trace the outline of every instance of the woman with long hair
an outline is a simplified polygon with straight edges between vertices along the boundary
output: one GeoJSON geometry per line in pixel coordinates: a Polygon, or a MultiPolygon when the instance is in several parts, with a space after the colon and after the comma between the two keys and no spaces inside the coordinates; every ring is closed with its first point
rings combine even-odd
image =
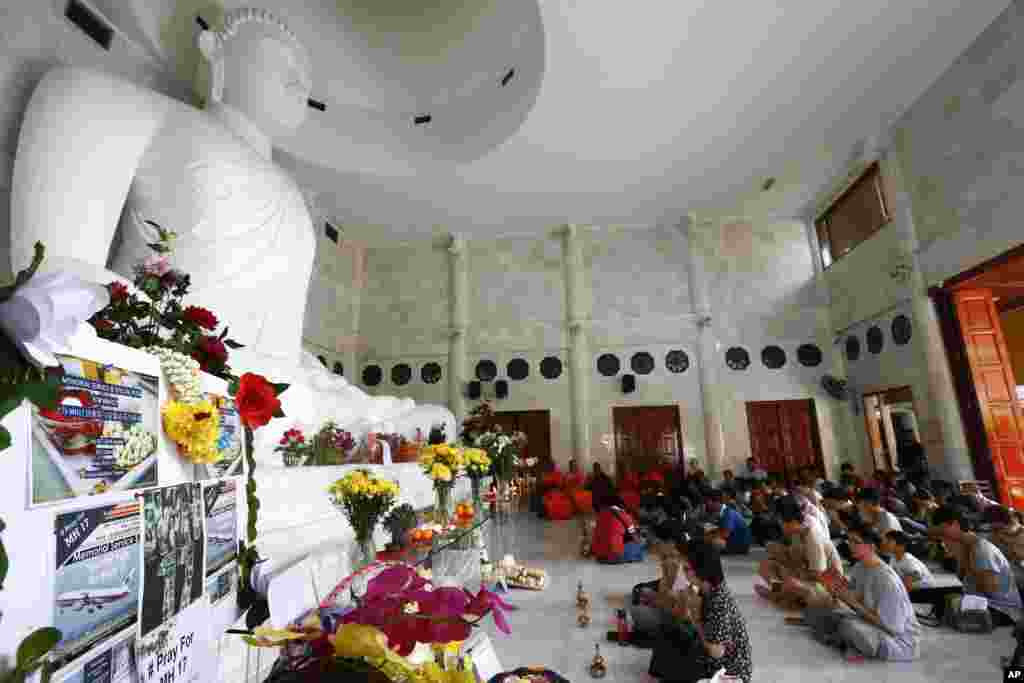
{"type": "Polygon", "coordinates": [[[674,597],[670,609],[677,622],[664,628],[662,636],[655,648],[649,671],[650,675],[667,683],[693,683],[711,677],[722,668],[729,675],[750,683],[752,672],[752,651],[745,621],[727,585],[718,550],[700,537],[679,546],[683,568],[691,586],[674,597]]]}

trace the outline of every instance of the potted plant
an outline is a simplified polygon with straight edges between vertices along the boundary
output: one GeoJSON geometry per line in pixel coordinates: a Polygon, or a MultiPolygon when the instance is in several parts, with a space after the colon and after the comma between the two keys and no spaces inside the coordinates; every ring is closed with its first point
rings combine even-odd
{"type": "Polygon", "coordinates": [[[383,521],[383,525],[392,537],[392,541],[387,548],[390,552],[399,550],[405,545],[408,532],[417,526],[417,515],[412,506],[407,503],[394,507],[383,521]]]}
{"type": "Polygon", "coordinates": [[[321,466],[326,465],[337,465],[344,464],[356,446],[355,440],[349,431],[341,429],[334,421],[327,421],[314,438],[312,457],[308,458],[305,464],[321,466]]]}

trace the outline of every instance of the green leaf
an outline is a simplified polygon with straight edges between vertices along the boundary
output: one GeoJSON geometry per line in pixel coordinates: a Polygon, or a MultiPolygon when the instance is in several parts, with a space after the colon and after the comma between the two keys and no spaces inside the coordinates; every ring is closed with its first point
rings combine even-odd
{"type": "Polygon", "coordinates": [[[278,408],[278,409],[274,411],[273,416],[275,418],[282,418],[286,417],[286,416],[281,408],[278,408]]]}
{"type": "Polygon", "coordinates": [[[225,327],[224,329],[218,338],[218,339],[222,341],[226,339],[229,331],[229,327],[225,327]]]}
{"type": "Polygon", "coordinates": [[[3,590],[4,584],[9,571],[9,559],[4,545],[2,539],[0,539],[0,590],[3,590]]]}
{"type": "Polygon", "coordinates": [[[229,381],[228,389],[229,395],[233,397],[237,395],[239,388],[240,380],[236,377],[229,381]]]}
{"type": "Polygon", "coordinates": [[[0,301],[4,301],[10,298],[18,288],[22,286],[32,278],[43,261],[45,254],[45,248],[41,242],[36,242],[34,246],[34,253],[32,261],[28,268],[18,272],[13,282],[4,286],[0,287],[0,301]]]}
{"type": "Polygon", "coordinates": [[[279,396],[285,392],[289,388],[290,384],[286,383],[274,383],[272,386],[275,388],[275,393],[279,396]]]}
{"type": "Polygon", "coordinates": [[[42,409],[52,409],[57,406],[59,398],[59,386],[53,383],[46,382],[44,383],[35,383],[23,384],[18,386],[18,393],[22,398],[26,398],[42,409]]]}
{"type": "Polygon", "coordinates": [[[37,630],[25,638],[18,647],[16,657],[16,667],[24,671],[29,671],[35,666],[37,661],[43,657],[59,643],[62,638],[62,633],[57,628],[46,627],[37,630]]]}
{"type": "Polygon", "coordinates": [[[12,437],[9,431],[4,427],[0,425],[0,452],[1,452],[12,446],[12,437]]]}
{"type": "Polygon", "coordinates": [[[243,345],[231,339],[224,339],[224,345],[231,349],[238,349],[245,348],[243,345]]]}

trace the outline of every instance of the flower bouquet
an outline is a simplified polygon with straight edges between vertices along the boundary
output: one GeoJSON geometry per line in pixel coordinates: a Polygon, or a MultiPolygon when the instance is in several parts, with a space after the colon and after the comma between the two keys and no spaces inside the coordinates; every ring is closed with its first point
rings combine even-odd
{"type": "Polygon", "coordinates": [[[390,550],[399,550],[406,545],[408,535],[417,525],[417,516],[413,507],[406,503],[394,507],[383,521],[383,525],[388,531],[393,539],[389,547],[390,550]]]}
{"type": "Polygon", "coordinates": [[[400,490],[398,484],[390,480],[377,477],[367,469],[355,469],[328,487],[328,493],[334,505],[344,512],[354,530],[359,553],[358,564],[364,566],[375,559],[376,554],[372,544],[372,535],[377,524],[391,508],[398,496],[400,490]]]}
{"type": "Polygon", "coordinates": [[[286,467],[293,467],[301,465],[309,455],[310,451],[310,445],[306,443],[305,437],[301,430],[293,428],[284,432],[279,444],[274,450],[282,454],[283,460],[286,467]]]}
{"type": "Polygon", "coordinates": [[[493,464],[493,470],[497,484],[499,499],[504,501],[508,496],[508,486],[515,475],[515,471],[519,464],[519,454],[526,441],[526,437],[522,432],[502,433],[499,428],[495,431],[488,431],[481,434],[476,438],[474,445],[478,448],[486,450],[493,464]]]}
{"type": "Polygon", "coordinates": [[[466,474],[470,480],[472,488],[472,495],[474,506],[481,507],[481,485],[483,478],[490,474],[492,467],[492,462],[489,456],[485,450],[477,448],[469,448],[464,451],[464,455],[466,459],[466,474]]]}
{"type": "Polygon", "coordinates": [[[306,465],[337,465],[344,464],[349,454],[356,448],[356,441],[350,432],[342,429],[333,421],[327,421],[314,438],[311,457],[306,460],[306,465]]]}
{"type": "Polygon", "coordinates": [[[464,471],[466,464],[465,456],[462,449],[446,444],[425,447],[421,453],[420,460],[420,465],[423,471],[432,481],[436,498],[435,515],[437,522],[446,527],[451,520],[453,514],[452,499],[452,493],[456,478],[464,471]]]}
{"type": "Polygon", "coordinates": [[[309,613],[287,629],[258,628],[242,639],[255,647],[281,647],[284,654],[270,681],[384,681],[413,683],[471,683],[475,682],[474,669],[468,653],[458,657],[459,647],[489,614],[501,632],[511,633],[503,612],[511,607],[494,593],[482,588],[477,594],[460,588],[435,588],[410,565],[396,564],[371,567],[376,573],[366,584],[366,589],[352,610],[328,604],[309,613]],[[415,665],[407,658],[419,643],[433,646],[438,655],[433,661],[415,665]]]}
{"type": "Polygon", "coordinates": [[[148,245],[154,253],[134,267],[133,285],[141,294],[130,292],[126,285],[116,281],[107,285],[111,302],[88,320],[101,338],[135,348],[158,347],[179,353],[196,361],[201,370],[230,381],[232,375],[228,363],[229,351],[243,346],[230,338],[226,327],[217,335],[218,317],[208,309],[183,303],[191,284],[188,274],[172,268],[170,261],[176,234],[151,221],[145,221],[153,229],[155,241],[148,245]]]}

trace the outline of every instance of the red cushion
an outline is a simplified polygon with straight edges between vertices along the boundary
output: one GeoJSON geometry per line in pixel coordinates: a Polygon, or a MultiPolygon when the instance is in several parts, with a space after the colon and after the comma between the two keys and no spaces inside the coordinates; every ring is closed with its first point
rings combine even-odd
{"type": "Polygon", "coordinates": [[[627,508],[630,512],[635,513],[639,510],[641,499],[640,494],[634,490],[627,490],[623,491],[620,491],[619,495],[627,508]]]}
{"type": "Polygon", "coordinates": [[[623,475],[622,479],[621,488],[628,490],[635,490],[639,489],[640,479],[636,472],[629,472],[623,475]]]}
{"type": "Polygon", "coordinates": [[[560,521],[571,519],[574,515],[575,511],[572,500],[560,490],[552,490],[545,494],[543,499],[546,517],[551,520],[560,521]]]}
{"type": "Polygon", "coordinates": [[[569,494],[574,504],[575,509],[579,513],[589,513],[593,511],[592,492],[579,488],[571,491],[569,494]]]}

